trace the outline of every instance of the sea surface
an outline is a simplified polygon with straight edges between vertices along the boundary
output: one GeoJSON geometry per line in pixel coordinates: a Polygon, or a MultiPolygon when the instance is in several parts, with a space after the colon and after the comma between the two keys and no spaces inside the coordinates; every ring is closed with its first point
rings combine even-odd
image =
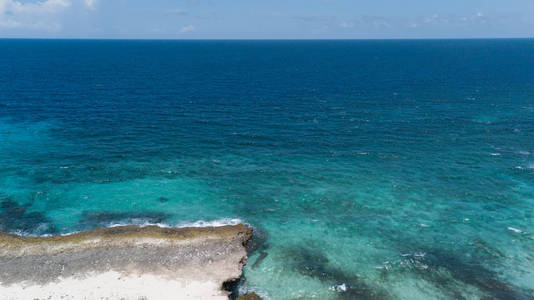
{"type": "Polygon", "coordinates": [[[30,235],[59,234],[118,224],[163,224],[175,226],[246,223],[257,229],[239,292],[254,291],[268,299],[534,299],[534,40],[245,41],[15,40],[0,40],[0,230],[30,235]]]}

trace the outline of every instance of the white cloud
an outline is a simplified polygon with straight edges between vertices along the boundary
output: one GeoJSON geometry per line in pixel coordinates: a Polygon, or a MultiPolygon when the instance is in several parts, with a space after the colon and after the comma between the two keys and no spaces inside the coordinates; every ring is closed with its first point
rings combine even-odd
{"type": "Polygon", "coordinates": [[[417,25],[416,27],[420,25],[424,25],[436,27],[447,28],[463,28],[484,25],[491,21],[495,21],[495,19],[491,19],[485,16],[485,14],[481,12],[477,12],[470,15],[445,15],[433,14],[429,16],[424,17],[419,20],[415,20],[413,24],[417,25]]]}
{"type": "Polygon", "coordinates": [[[97,6],[98,2],[98,0],[84,0],[85,5],[88,9],[95,10],[97,6]]]}
{"type": "Polygon", "coordinates": [[[188,26],[184,26],[178,31],[181,33],[186,33],[191,32],[196,30],[194,29],[196,29],[194,25],[186,25],[188,26]]]}
{"type": "Polygon", "coordinates": [[[354,22],[350,22],[345,21],[341,22],[339,26],[342,28],[354,28],[355,26],[354,22]]]}
{"type": "Polygon", "coordinates": [[[182,9],[178,9],[172,8],[174,9],[169,9],[165,11],[165,14],[169,15],[186,16],[188,15],[188,12],[182,9]]]}
{"type": "Polygon", "coordinates": [[[0,0],[0,29],[27,28],[33,29],[50,30],[48,31],[58,30],[61,26],[54,17],[57,14],[70,6],[72,4],[67,0],[43,0],[35,2],[22,2],[14,0],[0,0]]]}

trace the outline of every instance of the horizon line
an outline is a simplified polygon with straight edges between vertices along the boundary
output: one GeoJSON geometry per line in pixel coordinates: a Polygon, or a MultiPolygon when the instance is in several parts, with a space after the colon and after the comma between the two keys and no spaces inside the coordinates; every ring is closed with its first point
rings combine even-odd
{"type": "Polygon", "coordinates": [[[89,37],[4,37],[0,36],[0,40],[107,40],[114,41],[112,40],[149,41],[226,41],[374,41],[401,40],[525,40],[534,39],[534,36],[530,37],[430,37],[420,38],[416,37],[412,38],[125,38],[89,37]]]}

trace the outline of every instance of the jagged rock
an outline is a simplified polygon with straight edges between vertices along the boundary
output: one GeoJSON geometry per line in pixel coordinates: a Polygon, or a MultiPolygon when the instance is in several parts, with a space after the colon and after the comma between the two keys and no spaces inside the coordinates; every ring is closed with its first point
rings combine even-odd
{"type": "Polygon", "coordinates": [[[262,300],[256,293],[252,292],[252,293],[247,294],[237,297],[237,299],[235,300],[262,300]]]}

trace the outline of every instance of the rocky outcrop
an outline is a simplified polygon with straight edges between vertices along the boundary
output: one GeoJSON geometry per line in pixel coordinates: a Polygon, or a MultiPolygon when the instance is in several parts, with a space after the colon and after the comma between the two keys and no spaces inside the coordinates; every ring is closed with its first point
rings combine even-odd
{"type": "Polygon", "coordinates": [[[236,300],[262,300],[256,293],[252,292],[252,293],[247,294],[237,297],[236,300]]]}
{"type": "Polygon", "coordinates": [[[0,294],[7,299],[45,299],[50,298],[77,299],[81,298],[134,299],[228,299],[229,292],[223,288],[223,283],[234,282],[241,276],[243,266],[247,259],[245,245],[252,235],[252,230],[244,225],[192,228],[174,228],[125,226],[109,228],[102,228],[70,235],[43,237],[24,237],[0,232],[0,294]]]}

